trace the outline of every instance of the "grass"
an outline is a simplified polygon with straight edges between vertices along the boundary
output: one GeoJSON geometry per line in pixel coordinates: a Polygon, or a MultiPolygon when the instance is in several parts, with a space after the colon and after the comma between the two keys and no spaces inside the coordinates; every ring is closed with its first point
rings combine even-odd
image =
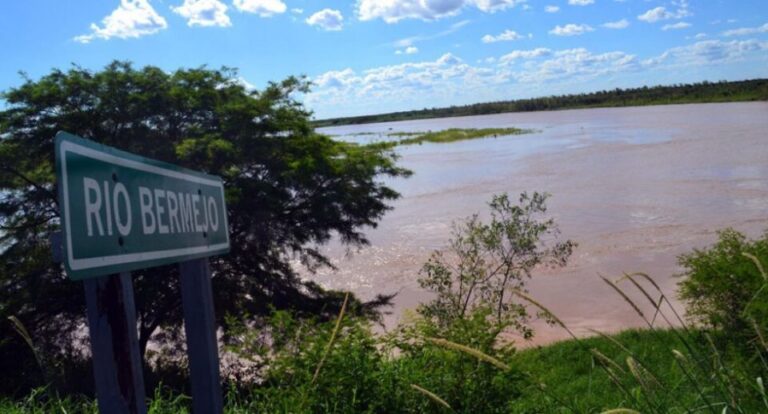
{"type": "Polygon", "coordinates": [[[644,392],[643,385],[631,372],[632,367],[637,370],[637,362],[627,363],[627,361],[643,361],[647,371],[652,371],[654,376],[661,378],[670,387],[664,402],[669,412],[686,412],[675,408],[696,405],[698,398],[696,392],[687,385],[685,376],[675,364],[672,350],[681,346],[678,337],[671,331],[630,330],[607,338],[598,336],[578,341],[574,340],[563,341],[547,346],[521,351],[511,367],[526,373],[531,380],[544,385],[549,393],[525,392],[515,405],[515,412],[524,413],[538,408],[541,412],[567,412],[561,407],[564,403],[578,412],[597,412],[629,405],[636,409],[636,403],[615,382],[619,379],[632,396],[644,392]],[[608,376],[604,367],[610,368],[615,377],[608,376]],[[552,395],[558,396],[558,400],[553,400],[552,395]],[[617,346],[616,342],[620,343],[624,348],[617,346]]]}

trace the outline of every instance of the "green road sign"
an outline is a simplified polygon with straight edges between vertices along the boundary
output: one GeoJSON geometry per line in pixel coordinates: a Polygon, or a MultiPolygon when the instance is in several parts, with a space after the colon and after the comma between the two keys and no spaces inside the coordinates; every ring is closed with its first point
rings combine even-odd
{"type": "Polygon", "coordinates": [[[166,264],[224,253],[229,250],[229,236],[223,184],[220,178],[142,157],[89,141],[64,132],[56,134],[56,163],[63,234],[64,261],[68,276],[75,280],[166,264]]]}

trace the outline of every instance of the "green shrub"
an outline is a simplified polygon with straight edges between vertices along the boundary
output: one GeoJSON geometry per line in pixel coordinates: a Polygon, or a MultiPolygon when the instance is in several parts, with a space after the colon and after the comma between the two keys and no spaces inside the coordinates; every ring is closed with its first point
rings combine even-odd
{"type": "Polygon", "coordinates": [[[252,388],[241,407],[246,412],[280,412],[303,413],[329,412],[340,413],[358,413],[371,412],[371,405],[378,400],[377,387],[382,356],[376,347],[376,342],[367,321],[354,317],[342,319],[336,336],[331,340],[335,330],[335,323],[296,318],[287,311],[275,311],[271,317],[264,331],[254,331],[243,325],[235,325],[231,334],[235,343],[229,348],[237,356],[254,362],[260,369],[253,372],[252,388]],[[322,368],[314,378],[322,359],[322,368]],[[330,343],[332,348],[324,358],[330,343]]]}
{"type": "MultiPolygon", "coordinates": [[[[402,326],[395,332],[382,336],[374,335],[368,322],[356,317],[343,318],[337,331],[335,322],[321,322],[295,318],[289,313],[280,311],[273,314],[263,330],[258,331],[233,323],[231,352],[243,359],[251,361],[254,367],[252,382],[227,396],[230,412],[312,413],[443,413],[447,409],[413,387],[418,386],[446,401],[456,413],[506,413],[520,393],[519,376],[515,371],[500,368],[468,353],[431,342],[427,339],[438,331],[423,317],[402,326]]],[[[473,317],[457,322],[450,331],[443,331],[450,340],[475,349],[507,363],[513,354],[512,347],[493,348],[490,333],[492,329],[488,313],[477,312],[473,317]]]]}
{"type": "Polygon", "coordinates": [[[434,293],[434,299],[419,306],[418,312],[441,329],[449,331],[458,323],[474,314],[482,313],[491,321],[489,326],[498,335],[510,327],[528,338],[534,334],[528,324],[529,314],[525,305],[516,300],[515,292],[524,291],[533,270],[541,266],[564,267],[577,244],[570,240],[557,241],[559,230],[554,220],[546,216],[548,194],[535,192],[531,196],[523,192],[515,204],[507,194],[494,195],[488,205],[490,209],[490,221],[482,222],[477,214],[455,224],[447,250],[434,252],[421,269],[420,286],[434,293]]]}
{"type": "Polygon", "coordinates": [[[455,413],[507,413],[521,394],[522,376],[519,371],[498,366],[476,356],[480,353],[499,361],[501,365],[508,365],[516,353],[511,342],[504,345],[497,344],[498,326],[490,316],[494,311],[491,307],[475,309],[463,318],[455,320],[448,328],[435,325],[433,320],[419,316],[403,323],[383,340],[388,348],[396,350],[399,356],[391,359],[384,368],[389,371],[385,378],[389,381],[381,386],[387,394],[397,394],[398,398],[389,400],[389,404],[382,412],[445,412],[444,408],[420,394],[407,387],[412,384],[425,388],[447,402],[455,413]],[[469,352],[443,345],[431,338],[439,338],[469,348],[469,352]]]}
{"type": "Polygon", "coordinates": [[[764,267],[768,262],[768,231],[758,240],[749,240],[742,234],[732,229],[726,229],[718,233],[719,239],[713,246],[701,250],[697,249],[690,253],[680,256],[679,263],[685,270],[683,274],[684,278],[679,284],[679,297],[685,301],[688,316],[693,320],[729,334],[741,337],[755,337],[755,322],[763,332],[768,328],[768,298],[767,277],[747,254],[754,256],[764,267]]]}

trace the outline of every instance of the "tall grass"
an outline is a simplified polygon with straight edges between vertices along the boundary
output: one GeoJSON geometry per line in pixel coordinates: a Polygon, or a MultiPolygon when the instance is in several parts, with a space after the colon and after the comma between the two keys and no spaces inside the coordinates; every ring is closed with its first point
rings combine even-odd
{"type": "MultiPolygon", "coordinates": [[[[597,333],[619,348],[622,354],[626,354],[624,361],[628,369],[623,369],[620,362],[606,356],[604,352],[594,348],[590,350],[594,358],[604,367],[612,383],[623,392],[630,395],[639,409],[650,412],[668,412],[671,407],[682,412],[749,413],[768,407],[762,380],[768,373],[768,367],[765,363],[765,346],[764,335],[758,324],[754,322],[755,340],[747,347],[752,354],[743,355],[743,351],[734,351],[728,347],[728,338],[722,334],[694,330],[678,313],[652,278],[642,273],[626,274],[616,282],[601,277],[647,324],[647,336],[673,336],[679,347],[668,349],[670,360],[674,362],[682,376],[678,378],[663,377],[654,372],[659,363],[644,362],[644,358],[623,345],[616,339],[601,333],[597,333]],[[629,292],[617,284],[627,280],[654,308],[654,315],[651,320],[631,298],[629,292]],[[659,294],[658,298],[639,282],[638,278],[646,281],[659,294]],[[658,315],[668,324],[662,329],[654,323],[658,315]],[[717,345],[713,333],[722,336],[726,347],[717,345]],[[694,397],[687,400],[679,398],[683,394],[694,397]],[[663,304],[669,305],[662,309],[663,304]]],[[[768,277],[762,264],[755,256],[744,254],[752,260],[759,271],[768,282],[768,277]]],[[[567,329],[562,322],[557,319],[559,325],[567,329]]],[[[743,310],[733,309],[737,313],[743,310]]]]}

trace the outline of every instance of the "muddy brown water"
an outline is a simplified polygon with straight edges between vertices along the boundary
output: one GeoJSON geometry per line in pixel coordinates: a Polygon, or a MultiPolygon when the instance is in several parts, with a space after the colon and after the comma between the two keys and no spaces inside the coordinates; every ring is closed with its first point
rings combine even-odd
{"type": "MultiPolygon", "coordinates": [[[[768,102],[638,107],[507,114],[397,122],[325,128],[320,132],[336,135],[338,139],[362,142],[386,139],[386,133],[437,130],[455,128],[518,127],[536,129],[536,133],[441,144],[426,144],[399,148],[400,164],[415,171],[411,178],[387,181],[403,195],[375,229],[366,230],[371,246],[351,252],[335,243],[323,248],[338,268],[306,276],[327,287],[351,290],[363,298],[372,298],[376,293],[398,292],[391,314],[385,318],[387,327],[392,328],[406,312],[431,297],[417,286],[418,271],[433,250],[446,246],[452,222],[487,210],[486,204],[493,194],[544,191],[551,193],[549,212],[559,224],[563,237],[580,243],[566,268],[537,271],[529,284],[530,294],[558,315],[578,335],[588,335],[590,329],[612,332],[645,324],[622,298],[600,280],[599,274],[616,280],[624,272],[646,272],[654,278],[669,297],[675,298],[678,255],[715,242],[716,230],[731,226],[755,238],[768,229],[768,102]]],[[[522,345],[541,344],[568,337],[562,330],[534,320],[535,340],[522,345]]],[[[632,295],[642,304],[640,295],[632,295]]]]}

